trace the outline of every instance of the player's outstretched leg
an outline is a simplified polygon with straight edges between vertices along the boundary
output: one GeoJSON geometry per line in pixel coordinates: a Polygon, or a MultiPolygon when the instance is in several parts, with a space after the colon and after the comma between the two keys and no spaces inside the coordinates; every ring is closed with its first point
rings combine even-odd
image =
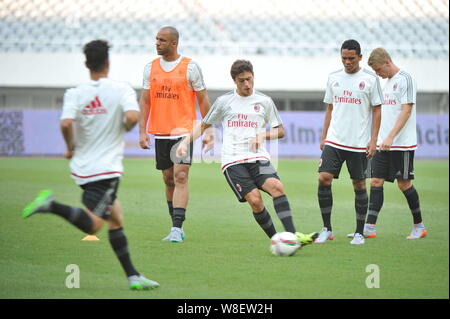
{"type": "Polygon", "coordinates": [[[303,247],[304,246],[312,243],[318,238],[319,234],[318,232],[313,232],[308,234],[304,234],[299,232],[296,232],[295,234],[297,238],[303,247]]]}
{"type": "Polygon", "coordinates": [[[293,221],[292,216],[292,214],[289,202],[286,195],[281,195],[283,196],[275,197],[273,198],[273,202],[274,208],[278,217],[282,223],[285,230],[285,231],[295,233],[296,231],[293,221]]]}
{"type": "Polygon", "coordinates": [[[94,222],[92,218],[82,209],[77,207],[70,206],[59,203],[54,200],[53,192],[50,190],[42,190],[34,200],[26,206],[22,212],[22,217],[27,218],[37,213],[52,213],[62,217],[70,223],[82,231],[86,233],[92,233],[94,226],[94,222]]]}
{"type": "Polygon", "coordinates": [[[23,218],[27,218],[36,213],[40,213],[49,212],[51,204],[51,203],[54,199],[53,191],[51,190],[42,190],[37,196],[34,200],[25,207],[22,212],[22,216],[23,218]]]}
{"type": "Polygon", "coordinates": [[[271,238],[276,232],[275,228],[272,221],[270,214],[268,212],[265,207],[264,207],[262,211],[258,212],[253,212],[253,214],[254,218],[263,231],[264,231],[269,238],[271,238]]]}

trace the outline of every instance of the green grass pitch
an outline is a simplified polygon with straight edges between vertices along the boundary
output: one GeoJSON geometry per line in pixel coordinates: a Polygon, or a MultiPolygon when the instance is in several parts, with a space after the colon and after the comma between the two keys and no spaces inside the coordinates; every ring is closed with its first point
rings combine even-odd
{"type": "MultiPolygon", "coordinates": [[[[335,239],[325,244],[302,247],[294,257],[274,257],[269,250],[269,241],[254,220],[248,205],[237,202],[221,173],[219,164],[194,164],[190,172],[190,199],[184,228],[188,238],[181,244],[162,242],[162,238],[167,235],[170,225],[160,172],[154,168],[154,161],[149,159],[128,159],[124,160],[125,172],[118,194],[124,211],[125,223],[124,230],[127,235],[132,259],[137,269],[146,276],[159,282],[162,286],[152,291],[129,291],[125,276],[109,244],[106,226],[97,235],[101,240],[97,242],[80,241],[85,235],[59,217],[51,215],[37,215],[25,220],[20,217],[21,210],[41,189],[52,188],[58,201],[72,205],[80,206],[81,189],[69,177],[68,161],[56,158],[0,158],[0,240],[0,298],[130,298],[171,299],[248,298],[252,299],[353,298],[449,298],[449,281],[448,238],[449,220],[448,161],[416,161],[415,170],[416,176],[415,185],[419,192],[424,220],[429,232],[426,238],[419,240],[405,240],[412,227],[412,218],[404,198],[395,184],[385,183],[385,202],[378,221],[378,239],[367,239],[364,246],[351,246],[345,235],[355,229],[354,194],[345,166],[340,178],[333,183],[334,207],[332,217],[335,239]],[[77,264],[80,270],[80,288],[67,288],[65,283],[69,273],[65,271],[68,264],[77,264]],[[366,272],[367,265],[378,265],[380,288],[367,288],[365,279],[373,273],[366,272]]],[[[279,160],[278,171],[285,186],[298,230],[304,232],[318,231],[323,227],[317,201],[317,160],[279,160]]],[[[266,205],[279,232],[283,230],[276,216],[269,196],[263,195],[266,205]]]]}

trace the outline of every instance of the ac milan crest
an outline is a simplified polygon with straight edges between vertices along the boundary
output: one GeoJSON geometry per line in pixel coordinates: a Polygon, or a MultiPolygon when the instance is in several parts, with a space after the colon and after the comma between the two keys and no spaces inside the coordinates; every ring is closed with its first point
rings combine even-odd
{"type": "Polygon", "coordinates": [[[396,90],[398,86],[396,82],[393,86],[393,90],[395,91],[396,90]]]}
{"type": "Polygon", "coordinates": [[[241,188],[240,184],[236,184],[236,189],[240,192],[242,192],[242,186],[241,188]]]}
{"type": "Polygon", "coordinates": [[[260,105],[254,105],[254,110],[255,112],[259,112],[260,110],[260,105]]]}
{"type": "Polygon", "coordinates": [[[359,89],[362,90],[365,88],[365,83],[363,80],[359,85],[359,89]]]}

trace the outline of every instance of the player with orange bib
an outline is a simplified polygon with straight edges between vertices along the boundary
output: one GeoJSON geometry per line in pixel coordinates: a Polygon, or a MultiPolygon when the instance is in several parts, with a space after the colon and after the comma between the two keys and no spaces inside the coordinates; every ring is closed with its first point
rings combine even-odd
{"type": "MultiPolygon", "coordinates": [[[[172,227],[168,236],[163,241],[182,242],[185,236],[182,226],[185,218],[188,201],[188,182],[189,168],[192,162],[192,143],[188,154],[182,158],[176,157],[176,145],[192,131],[196,118],[196,100],[202,117],[208,112],[210,105],[200,66],[191,59],[180,55],[177,50],[179,38],[179,32],[173,27],[168,26],[160,29],[156,37],[156,50],[160,57],[147,64],[144,69],[143,82],[139,105],[143,116],[140,121],[139,130],[140,135],[139,139],[140,147],[144,149],[150,149],[150,138],[148,134],[152,134],[155,138],[155,146],[156,168],[162,171],[163,180],[165,184],[165,191],[169,212],[172,219],[172,227]]],[[[202,141],[206,144],[212,144],[212,136],[208,136],[202,141]]]]}

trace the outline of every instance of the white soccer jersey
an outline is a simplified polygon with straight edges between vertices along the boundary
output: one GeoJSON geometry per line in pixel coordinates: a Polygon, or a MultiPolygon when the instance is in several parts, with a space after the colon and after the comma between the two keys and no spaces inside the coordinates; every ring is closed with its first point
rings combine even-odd
{"type": "Polygon", "coordinates": [[[97,81],[92,80],[75,88],[68,89],[65,94],[61,119],[74,119],[74,129],[75,151],[70,163],[71,173],[77,184],[84,184],[89,182],[121,176],[123,169],[122,163],[124,147],[124,112],[132,110],[139,111],[136,94],[132,87],[126,83],[112,80],[107,78],[103,78],[97,81]]]}
{"type": "Polygon", "coordinates": [[[223,129],[223,141],[221,154],[222,170],[232,165],[248,162],[254,162],[258,160],[270,160],[270,155],[266,149],[264,142],[256,152],[249,151],[249,141],[258,134],[266,131],[267,124],[272,128],[283,124],[274,103],[271,98],[259,92],[255,91],[251,96],[246,97],[240,96],[236,91],[232,91],[217,98],[208,113],[202,121],[207,124],[213,124],[221,121],[223,129]]]}
{"type": "Polygon", "coordinates": [[[377,144],[379,146],[393,128],[402,108],[402,104],[413,104],[410,116],[404,126],[394,139],[390,150],[400,150],[404,151],[409,150],[414,150],[417,148],[416,123],[416,83],[409,73],[401,70],[387,81],[383,89],[384,97],[384,101],[382,107],[381,124],[377,144]]]}
{"type": "MultiPolygon", "coordinates": [[[[202,72],[200,67],[194,60],[190,60],[188,64],[187,73],[187,78],[189,83],[189,87],[194,91],[201,91],[207,88],[206,87],[203,78],[202,72]]],[[[162,58],[160,59],[160,63],[163,70],[167,72],[171,71],[179,64],[183,57],[181,54],[178,59],[174,61],[166,61],[162,58]]],[[[150,89],[150,83],[149,79],[151,72],[152,61],[144,67],[143,78],[143,82],[142,89],[150,89]]]]}
{"type": "Polygon", "coordinates": [[[356,152],[365,152],[371,136],[371,120],[372,106],[381,105],[383,100],[382,91],[378,77],[373,72],[363,69],[353,74],[348,74],[343,69],[332,73],[328,77],[327,87],[324,99],[324,103],[333,105],[330,125],[326,137],[325,144],[341,149],[356,152]]]}

